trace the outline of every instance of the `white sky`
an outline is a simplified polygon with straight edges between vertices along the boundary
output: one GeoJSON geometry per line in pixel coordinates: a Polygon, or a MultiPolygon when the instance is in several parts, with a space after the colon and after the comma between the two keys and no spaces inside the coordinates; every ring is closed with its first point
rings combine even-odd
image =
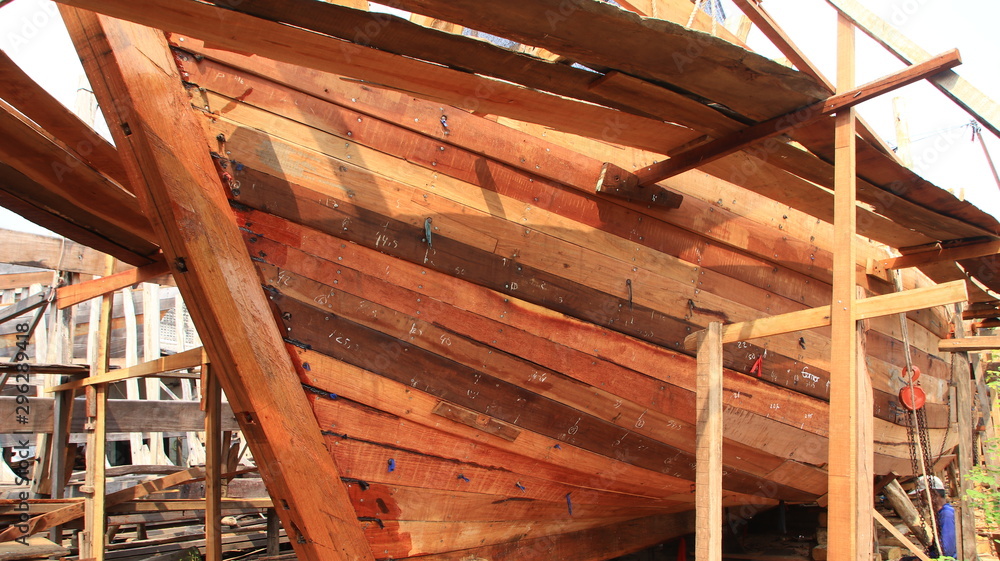
{"type": "MultiPolygon", "coordinates": [[[[1000,188],[993,179],[979,143],[971,141],[970,116],[926,82],[920,82],[859,106],[859,112],[890,144],[895,145],[892,97],[904,97],[916,171],[941,187],[959,191],[984,210],[1000,217],[1000,188]]],[[[933,55],[955,47],[962,52],[963,64],[955,70],[994,100],[1000,100],[1000,0],[861,0],[864,4],[933,55]]],[[[68,107],[74,107],[80,75],[84,74],[53,3],[47,0],[16,0],[0,9],[0,47],[34,79],[68,107]]],[[[835,11],[823,0],[765,0],[764,6],[804,52],[829,78],[835,77],[835,11]]],[[[869,81],[904,68],[896,58],[859,32],[858,37],[858,84],[869,81]]],[[[43,233],[42,229],[0,207],[0,227],[43,233]]],[[[762,54],[775,58],[782,56],[755,28],[749,38],[750,46],[762,54]]],[[[984,129],[989,151],[1000,166],[1000,140],[984,129]]],[[[727,13],[731,17],[740,13],[730,0],[722,0],[727,13]]]]}

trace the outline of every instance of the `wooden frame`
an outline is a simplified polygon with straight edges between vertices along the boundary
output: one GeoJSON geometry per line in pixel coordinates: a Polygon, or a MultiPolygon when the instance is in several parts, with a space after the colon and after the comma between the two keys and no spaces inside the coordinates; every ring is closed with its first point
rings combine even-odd
{"type": "Polygon", "coordinates": [[[162,32],[62,5],[61,11],[107,119],[142,208],[150,219],[184,299],[198,304],[190,309],[227,395],[260,466],[260,472],[273,498],[284,506],[277,510],[300,559],[311,561],[335,559],[373,561],[372,553],[357,521],[355,512],[298,380],[296,370],[262,291],[223,192],[223,186],[205,143],[202,121],[193,113],[178,70],[162,32]],[[298,465],[312,465],[315,469],[307,473],[283,463],[280,458],[294,453],[298,465]],[[316,470],[325,474],[323,478],[311,477],[316,470]]]}

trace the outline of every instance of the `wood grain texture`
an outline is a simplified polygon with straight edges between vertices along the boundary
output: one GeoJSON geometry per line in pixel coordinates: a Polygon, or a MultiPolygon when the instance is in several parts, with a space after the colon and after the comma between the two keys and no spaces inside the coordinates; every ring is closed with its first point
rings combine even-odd
{"type": "Polygon", "coordinates": [[[214,364],[259,463],[270,493],[288,507],[277,509],[286,529],[293,535],[297,553],[304,559],[374,559],[356,521],[345,488],[339,483],[337,467],[325,449],[317,426],[312,423],[307,401],[295,384],[295,369],[276,329],[271,309],[251,279],[255,276],[222,194],[219,179],[204,141],[204,130],[189,109],[189,101],[181,85],[179,73],[162,33],[64,6],[61,10],[108,117],[130,178],[154,224],[185,300],[199,304],[191,309],[214,364]],[[279,458],[294,454],[298,461],[313,466],[329,477],[316,479],[304,471],[285,468],[279,458]]]}
{"type": "Polygon", "coordinates": [[[696,501],[696,558],[705,561],[722,561],[722,536],[723,516],[721,496],[723,463],[722,441],[724,432],[722,410],[723,375],[722,358],[722,327],[720,322],[712,322],[701,337],[698,346],[697,420],[698,424],[697,448],[696,501]]]}
{"type": "Polygon", "coordinates": [[[239,12],[191,1],[139,6],[126,2],[95,2],[91,0],[73,0],[73,5],[144,24],[162,27],[191,35],[238,52],[251,51],[261,56],[356,78],[367,82],[369,87],[394,89],[468,110],[505,115],[531,122],[538,122],[557,129],[661,152],[699,136],[686,128],[546,93],[370,48],[339,39],[253,17],[239,12]],[[342,56],[330,57],[329,52],[338,52],[342,56]]]}

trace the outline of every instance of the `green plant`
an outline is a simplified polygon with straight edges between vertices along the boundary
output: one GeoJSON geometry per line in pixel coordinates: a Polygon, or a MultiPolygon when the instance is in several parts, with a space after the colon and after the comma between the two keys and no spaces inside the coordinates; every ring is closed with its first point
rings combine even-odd
{"type": "MultiPolygon", "coordinates": [[[[970,484],[966,495],[971,505],[983,513],[985,527],[995,532],[1000,530],[1000,466],[982,463],[973,467],[966,477],[970,484]]],[[[995,438],[984,442],[984,455],[990,459],[1000,457],[1000,439],[995,438]]],[[[988,384],[996,396],[1000,388],[1000,372],[989,371],[987,375],[988,384]]],[[[1000,398],[993,404],[993,408],[1000,406],[1000,398]]],[[[985,412],[986,416],[991,413],[985,412]]]]}

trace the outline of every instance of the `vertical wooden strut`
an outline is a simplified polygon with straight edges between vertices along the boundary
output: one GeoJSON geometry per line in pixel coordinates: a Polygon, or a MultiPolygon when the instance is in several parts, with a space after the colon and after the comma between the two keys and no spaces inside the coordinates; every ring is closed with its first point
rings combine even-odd
{"type": "Polygon", "coordinates": [[[113,134],[116,145],[144,213],[148,217],[211,358],[213,374],[218,377],[247,438],[261,474],[299,559],[311,561],[375,561],[336,465],[326,446],[288,351],[246,250],[212,161],[206,131],[193,110],[162,32],[64,6],[59,6],[113,134]]]}
{"type": "Polygon", "coordinates": [[[201,369],[203,397],[205,406],[206,490],[205,523],[206,535],[206,561],[222,561],[221,506],[222,445],[221,438],[221,388],[218,378],[212,370],[206,354],[203,358],[201,369]]]}
{"type": "Polygon", "coordinates": [[[723,527],[722,494],[722,450],[723,432],[722,383],[723,373],[722,350],[722,327],[720,322],[711,322],[700,338],[697,353],[696,417],[697,421],[696,466],[696,561],[722,561],[722,531],[723,527]]]}
{"type": "MultiPolygon", "coordinates": [[[[829,471],[829,561],[855,561],[872,559],[872,483],[870,471],[873,460],[872,443],[870,430],[872,410],[865,393],[870,391],[865,370],[859,369],[858,328],[855,314],[856,220],[856,142],[854,109],[837,112],[835,124],[835,241],[833,276],[833,295],[831,315],[831,356],[829,471]]],[[[849,91],[854,85],[854,28],[850,21],[841,16],[838,20],[838,91],[849,91]]]]}
{"type": "MultiPolygon", "coordinates": [[[[956,388],[957,433],[959,434],[957,454],[959,475],[958,481],[960,506],[959,513],[959,525],[958,553],[960,559],[972,559],[976,557],[976,529],[973,509],[967,497],[967,491],[970,487],[968,478],[973,467],[973,430],[972,381],[969,357],[967,352],[957,352],[952,354],[952,382],[956,388]]],[[[955,312],[955,338],[964,338],[965,332],[962,304],[957,304],[955,312]]]]}
{"type": "MultiPolygon", "coordinates": [[[[86,389],[87,401],[86,423],[87,439],[87,470],[85,492],[85,529],[82,536],[80,547],[82,557],[90,557],[98,561],[104,561],[105,554],[106,507],[105,503],[106,485],[105,471],[106,455],[106,384],[97,384],[86,389]]],[[[104,295],[101,299],[98,333],[97,350],[91,368],[90,376],[99,376],[107,373],[110,361],[110,343],[112,312],[114,291],[104,295]]],[[[105,273],[109,275],[114,271],[115,259],[108,255],[105,273]]]]}

